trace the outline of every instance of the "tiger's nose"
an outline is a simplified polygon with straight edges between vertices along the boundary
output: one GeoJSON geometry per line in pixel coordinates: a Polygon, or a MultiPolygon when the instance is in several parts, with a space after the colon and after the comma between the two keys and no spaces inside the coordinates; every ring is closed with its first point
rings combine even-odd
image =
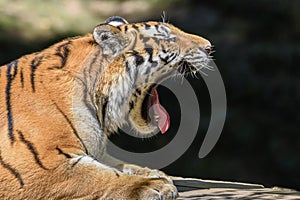
{"type": "Polygon", "coordinates": [[[212,45],[207,45],[204,49],[209,55],[212,51],[213,47],[212,45]]]}
{"type": "Polygon", "coordinates": [[[196,42],[201,48],[207,52],[207,54],[213,53],[212,52],[213,47],[209,40],[206,39],[202,37],[198,36],[194,37],[196,42]]]}

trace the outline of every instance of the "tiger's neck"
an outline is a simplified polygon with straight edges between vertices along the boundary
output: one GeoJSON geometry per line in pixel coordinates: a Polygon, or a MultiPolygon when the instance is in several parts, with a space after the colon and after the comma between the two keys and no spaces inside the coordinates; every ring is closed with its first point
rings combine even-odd
{"type": "Polygon", "coordinates": [[[127,114],[129,110],[129,96],[131,95],[135,77],[133,77],[126,70],[126,62],[124,57],[115,58],[110,61],[102,57],[100,48],[96,47],[90,54],[82,66],[75,80],[72,101],[72,110],[75,122],[76,128],[86,147],[89,153],[93,155],[95,158],[100,159],[103,153],[107,136],[108,136],[118,130],[126,121],[127,114]]]}

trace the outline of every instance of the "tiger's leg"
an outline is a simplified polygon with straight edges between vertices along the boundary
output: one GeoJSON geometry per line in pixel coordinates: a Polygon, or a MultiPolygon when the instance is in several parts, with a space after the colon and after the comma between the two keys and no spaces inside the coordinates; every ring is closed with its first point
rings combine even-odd
{"type": "Polygon", "coordinates": [[[164,178],[168,180],[169,182],[173,184],[172,179],[167,175],[163,172],[159,170],[155,169],[151,169],[147,167],[142,167],[137,165],[131,164],[129,164],[118,159],[106,153],[106,150],[103,156],[103,163],[104,163],[117,169],[121,171],[126,174],[133,175],[138,175],[153,178],[164,178]]]}
{"type": "Polygon", "coordinates": [[[177,195],[177,191],[174,185],[170,184],[165,178],[148,178],[140,176],[132,176],[122,173],[115,169],[102,164],[91,157],[87,156],[77,156],[73,158],[68,158],[63,164],[51,171],[39,180],[39,184],[32,189],[25,198],[44,199],[104,199],[125,199],[123,200],[132,199],[175,199],[177,195]],[[40,191],[48,191],[40,197],[40,191]]]}

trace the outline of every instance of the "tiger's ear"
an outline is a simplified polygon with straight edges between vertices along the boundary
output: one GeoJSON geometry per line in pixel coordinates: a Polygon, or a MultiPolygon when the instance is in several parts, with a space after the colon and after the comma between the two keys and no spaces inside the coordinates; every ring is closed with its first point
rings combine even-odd
{"type": "Polygon", "coordinates": [[[113,16],[111,17],[107,19],[106,19],[105,23],[108,24],[109,24],[113,26],[118,26],[126,24],[128,24],[127,20],[124,19],[124,18],[117,16],[113,16]]]}
{"type": "Polygon", "coordinates": [[[93,34],[94,40],[98,43],[101,48],[102,46],[103,54],[106,55],[114,55],[118,53],[124,49],[128,44],[128,40],[127,36],[120,31],[117,27],[109,24],[100,24],[94,28],[93,34]]]}

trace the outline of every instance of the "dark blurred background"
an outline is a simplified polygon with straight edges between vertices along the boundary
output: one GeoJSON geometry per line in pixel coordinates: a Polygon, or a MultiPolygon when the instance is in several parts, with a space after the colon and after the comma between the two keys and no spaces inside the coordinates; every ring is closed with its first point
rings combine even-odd
{"type": "MultiPolygon", "coordinates": [[[[66,37],[85,34],[92,31],[94,26],[112,15],[120,15],[132,22],[155,20],[161,21],[160,14],[166,10],[168,21],[185,31],[206,37],[214,44],[216,52],[213,54],[219,70],[222,75],[227,92],[228,108],[225,126],[218,143],[210,154],[202,159],[198,159],[198,152],[207,129],[210,115],[210,103],[208,91],[202,79],[189,79],[198,95],[201,112],[201,120],[198,134],[193,144],[183,156],[172,164],[164,169],[168,174],[190,177],[259,183],[269,186],[279,186],[300,189],[300,117],[298,113],[300,105],[300,36],[300,1],[270,0],[253,1],[249,0],[240,1],[226,0],[205,1],[189,0],[116,1],[74,0],[51,0],[47,1],[35,0],[0,0],[0,65],[4,64],[24,54],[40,50],[66,37]]],[[[168,133],[147,140],[139,141],[133,138],[127,138],[123,134],[113,137],[113,141],[134,151],[144,152],[159,148],[170,141],[176,133],[176,120],[181,117],[177,110],[178,102],[175,97],[173,101],[168,99],[173,94],[164,88],[159,89],[166,97],[161,96],[161,100],[175,121],[174,125],[168,133]],[[130,141],[124,144],[123,139],[130,141]]]]}

